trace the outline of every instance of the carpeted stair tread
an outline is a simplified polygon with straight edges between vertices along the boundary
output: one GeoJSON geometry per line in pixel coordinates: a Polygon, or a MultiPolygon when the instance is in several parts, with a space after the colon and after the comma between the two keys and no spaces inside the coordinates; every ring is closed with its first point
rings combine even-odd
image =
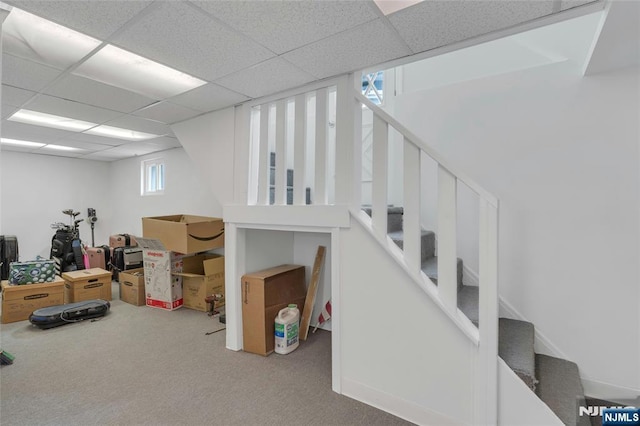
{"type": "Polygon", "coordinates": [[[479,322],[479,307],[478,303],[479,293],[479,287],[473,286],[463,285],[458,294],[457,306],[467,317],[474,325],[478,326],[479,322]]]}
{"type": "Polygon", "coordinates": [[[529,322],[504,318],[499,318],[499,342],[498,349],[499,355],[505,362],[525,383],[532,390],[536,390],[536,368],[534,348],[534,328],[533,324],[529,322]]]}
{"type": "Polygon", "coordinates": [[[579,374],[578,366],[573,362],[562,359],[540,354],[535,355],[536,374],[539,382],[536,388],[536,393],[542,401],[546,403],[557,416],[562,420],[565,425],[590,426],[590,420],[588,416],[578,416],[578,403],[584,401],[584,392],[579,374]]]}
{"type": "MultiPolygon", "coordinates": [[[[424,273],[437,285],[438,277],[437,256],[429,258],[423,262],[421,268],[424,273]]],[[[462,290],[462,282],[463,266],[462,259],[458,258],[457,261],[457,275],[458,291],[462,290]]]]}
{"type": "MultiPolygon", "coordinates": [[[[429,258],[434,256],[435,252],[435,234],[431,231],[425,230],[421,230],[421,262],[425,261],[429,258]]],[[[403,248],[403,233],[402,229],[397,231],[389,232],[388,235],[394,242],[398,247],[403,248]]]]}
{"type": "MultiPolygon", "coordinates": [[[[403,207],[399,207],[389,206],[387,209],[387,232],[391,233],[392,232],[401,231],[403,226],[403,207]]],[[[369,206],[363,206],[362,209],[368,216],[372,216],[372,208],[369,206]]]]}

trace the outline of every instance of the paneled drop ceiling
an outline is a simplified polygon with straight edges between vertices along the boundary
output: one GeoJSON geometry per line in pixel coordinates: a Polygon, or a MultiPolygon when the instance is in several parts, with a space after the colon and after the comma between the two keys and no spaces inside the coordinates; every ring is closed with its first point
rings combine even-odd
{"type": "MultiPolygon", "coordinates": [[[[8,5],[84,34],[97,41],[88,41],[89,50],[76,58],[59,43],[54,47],[63,56],[56,58],[37,49],[38,35],[26,32],[10,42],[4,37],[2,61],[2,138],[37,142],[46,146],[33,148],[2,145],[2,149],[108,161],[146,154],[180,146],[169,125],[216,110],[325,78],[370,67],[507,28],[590,3],[595,0],[539,0],[535,1],[501,0],[426,0],[387,15],[371,0],[349,1],[242,1],[171,1],[157,0],[59,1],[7,0],[8,5]],[[160,86],[156,92],[118,87],[86,77],[83,70],[98,67],[93,62],[97,53],[107,45],[126,50],[202,80],[203,84],[189,91],[167,97],[160,86]],[[27,124],[9,120],[20,108],[155,135],[152,139],[133,141],[27,124]],[[50,144],[76,149],[62,151],[50,149],[50,144]]],[[[124,75],[131,71],[124,65],[120,71],[124,75]]]]}

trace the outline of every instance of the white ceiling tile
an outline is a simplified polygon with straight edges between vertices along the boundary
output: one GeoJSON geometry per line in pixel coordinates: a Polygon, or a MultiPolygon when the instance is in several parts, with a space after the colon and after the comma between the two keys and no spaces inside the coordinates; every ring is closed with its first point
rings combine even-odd
{"type": "Polygon", "coordinates": [[[77,133],[61,130],[21,123],[7,120],[3,120],[2,125],[2,137],[21,140],[48,143],[53,143],[61,139],[76,137],[77,133]]]}
{"type": "Polygon", "coordinates": [[[251,1],[192,1],[198,6],[257,41],[274,52],[280,54],[319,40],[364,23],[378,18],[368,1],[292,1],[282,2],[249,0],[251,1]],[[285,25],[275,25],[279,22],[287,23],[285,25]]]}
{"type": "Polygon", "coordinates": [[[2,84],[2,91],[1,95],[3,104],[10,105],[16,107],[20,107],[26,102],[34,96],[36,92],[31,91],[18,88],[2,84]]]}
{"type": "Polygon", "coordinates": [[[73,75],[68,75],[46,90],[45,93],[67,99],[124,113],[128,113],[156,102],[156,100],[125,90],[89,79],[73,75]]]}
{"type": "Polygon", "coordinates": [[[143,145],[139,142],[131,142],[131,143],[124,145],[108,149],[104,151],[100,151],[99,154],[110,156],[117,156],[128,157],[144,155],[152,153],[158,150],[145,145],[143,145]]]}
{"type": "Polygon", "coordinates": [[[38,92],[58,77],[60,71],[43,65],[4,53],[2,59],[2,82],[8,85],[38,92]]]}
{"type": "Polygon", "coordinates": [[[169,126],[160,122],[130,115],[126,115],[104,124],[111,126],[118,127],[162,136],[167,135],[173,135],[173,134],[169,126]]]}
{"type": "Polygon", "coordinates": [[[129,155],[121,153],[108,153],[105,151],[100,151],[90,154],[84,155],[80,158],[87,160],[102,161],[107,162],[111,162],[123,159],[130,157],[129,155]]]}
{"type": "Polygon", "coordinates": [[[560,10],[566,10],[575,7],[590,3],[597,1],[598,0],[562,0],[560,10]]]}
{"type": "Polygon", "coordinates": [[[21,152],[28,153],[33,151],[38,148],[31,148],[12,145],[0,144],[0,152],[2,151],[6,151],[21,152]]]}
{"type": "Polygon", "coordinates": [[[114,43],[137,54],[173,67],[179,70],[210,81],[214,79],[252,65],[274,56],[269,50],[212,19],[199,9],[182,2],[161,2],[134,26],[124,31],[114,39],[114,43]]]}
{"type": "Polygon", "coordinates": [[[113,146],[118,146],[124,143],[128,143],[129,142],[121,139],[111,138],[101,136],[82,133],[76,133],[68,139],[81,142],[86,142],[91,144],[95,144],[113,146]]]}
{"type": "Polygon", "coordinates": [[[283,55],[287,60],[319,78],[324,78],[360,69],[411,54],[409,50],[393,31],[379,19],[350,30],[300,48],[283,55]]]}
{"type": "Polygon", "coordinates": [[[418,53],[457,42],[522,23],[552,13],[554,0],[523,1],[513,0],[487,0],[483,1],[469,0],[448,1],[444,0],[435,0],[422,2],[388,16],[389,20],[414,53],[418,53]]]}
{"type": "Polygon", "coordinates": [[[27,109],[46,113],[90,122],[99,124],[113,119],[123,114],[121,113],[92,106],[79,102],[64,99],[57,97],[46,95],[40,95],[29,103],[27,109]]]}
{"type": "Polygon", "coordinates": [[[173,104],[167,101],[163,101],[150,106],[135,112],[134,115],[160,121],[168,124],[172,124],[202,114],[202,112],[179,105],[173,104]]]}
{"type": "Polygon", "coordinates": [[[114,0],[70,1],[66,0],[53,1],[18,0],[7,0],[6,2],[26,11],[89,35],[102,39],[105,39],[147,6],[153,2],[150,0],[141,1],[137,0],[120,1],[114,0]]]}
{"type": "Polygon", "coordinates": [[[5,119],[12,115],[19,110],[19,107],[14,107],[16,106],[9,105],[2,103],[1,108],[1,115],[2,119],[5,119]]]}
{"type": "Polygon", "coordinates": [[[249,99],[249,98],[212,83],[210,83],[169,99],[171,103],[184,106],[204,112],[208,112],[212,111],[243,102],[249,99]]]}
{"type": "MultiPolygon", "coordinates": [[[[110,145],[93,143],[74,139],[65,139],[67,138],[56,141],[55,144],[59,145],[72,147],[82,149],[86,153],[87,151],[91,152],[95,151],[99,151],[112,148],[112,146],[110,145]]],[[[120,141],[125,143],[127,141],[120,141]]]]}
{"type": "Polygon", "coordinates": [[[313,76],[303,71],[284,60],[278,57],[264,62],[252,67],[222,78],[216,81],[216,83],[237,92],[242,93],[251,98],[256,98],[305,84],[315,80],[313,76]]]}
{"type": "Polygon", "coordinates": [[[82,156],[87,153],[83,151],[68,151],[48,149],[42,147],[32,151],[32,153],[60,157],[77,158],[82,156]]]}

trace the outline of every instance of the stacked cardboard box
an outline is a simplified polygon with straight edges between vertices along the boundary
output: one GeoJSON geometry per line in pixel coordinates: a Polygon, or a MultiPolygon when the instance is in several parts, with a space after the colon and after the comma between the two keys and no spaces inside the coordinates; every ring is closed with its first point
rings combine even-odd
{"type": "Polygon", "coordinates": [[[291,304],[295,304],[301,309],[304,305],[306,296],[305,273],[305,267],[301,265],[291,265],[287,264],[243,275],[241,280],[242,290],[243,351],[267,356],[274,351],[274,323],[279,311],[291,304]]]}
{"type": "Polygon", "coordinates": [[[146,303],[146,298],[144,278],[144,268],[138,268],[136,269],[128,270],[120,272],[118,279],[119,280],[120,298],[124,302],[138,306],[145,305],[146,303]]]}
{"type": "Polygon", "coordinates": [[[72,303],[86,300],[99,299],[110,301],[112,297],[111,292],[112,275],[109,271],[99,268],[86,269],[62,273],[64,281],[64,303],[72,303]]]}
{"type": "Polygon", "coordinates": [[[38,309],[50,306],[60,305],[64,303],[64,280],[57,275],[52,283],[44,283],[24,285],[12,285],[6,280],[1,282],[2,292],[2,310],[1,323],[8,323],[27,320],[32,312],[38,309]]]}
{"type": "Polygon", "coordinates": [[[220,281],[224,287],[224,267],[220,272],[218,263],[212,262],[205,265],[206,257],[198,257],[187,261],[188,270],[184,270],[184,261],[198,253],[224,246],[224,224],[221,218],[187,215],[162,216],[142,218],[143,238],[138,238],[138,243],[143,249],[143,257],[146,300],[146,305],[167,310],[174,310],[185,305],[183,282],[186,277],[189,283],[189,308],[197,305],[191,301],[191,296],[197,297],[201,290],[205,291],[214,284],[219,287],[220,281]],[[201,277],[208,277],[207,271],[212,271],[219,268],[210,275],[222,274],[222,281],[218,278],[208,280],[201,277]]]}
{"type": "MultiPolygon", "coordinates": [[[[182,272],[176,275],[182,276],[184,307],[201,311],[210,311],[210,306],[205,300],[206,297],[214,294],[220,294],[224,296],[225,290],[224,256],[216,255],[206,254],[208,255],[197,255],[184,258],[182,272]]],[[[216,303],[216,307],[220,307],[224,305],[224,298],[216,303]]]]}

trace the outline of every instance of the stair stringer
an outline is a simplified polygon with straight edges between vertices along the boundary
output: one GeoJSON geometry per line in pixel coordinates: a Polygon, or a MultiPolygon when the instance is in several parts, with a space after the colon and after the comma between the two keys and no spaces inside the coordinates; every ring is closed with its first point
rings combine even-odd
{"type": "Polygon", "coordinates": [[[415,285],[416,278],[409,274],[395,256],[388,254],[396,245],[390,240],[384,245],[372,243],[375,238],[352,214],[351,226],[340,230],[340,279],[341,375],[342,393],[418,424],[474,424],[474,400],[476,392],[475,369],[478,357],[477,343],[470,339],[421,285],[415,285]]]}
{"type": "Polygon", "coordinates": [[[563,426],[562,422],[553,412],[507,365],[503,360],[498,359],[498,420],[500,425],[519,426],[537,426],[541,425],[550,426],[563,426]]]}

